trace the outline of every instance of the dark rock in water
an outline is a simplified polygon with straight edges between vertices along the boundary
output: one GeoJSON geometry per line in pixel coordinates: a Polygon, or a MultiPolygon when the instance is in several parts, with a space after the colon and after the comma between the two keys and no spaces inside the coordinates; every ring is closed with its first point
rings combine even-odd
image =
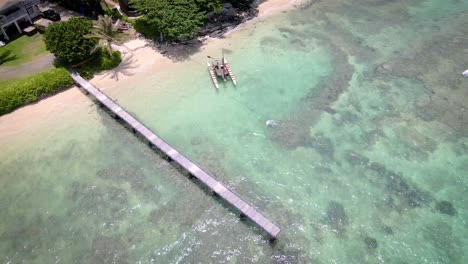
{"type": "Polygon", "coordinates": [[[436,205],[435,209],[440,213],[445,214],[450,216],[454,216],[458,213],[457,212],[452,203],[448,201],[439,201],[441,202],[437,202],[436,205]]]}
{"type": "Polygon", "coordinates": [[[366,237],[365,237],[364,241],[369,249],[376,249],[378,247],[378,243],[376,239],[368,236],[366,237]]]}
{"type": "Polygon", "coordinates": [[[388,170],[384,165],[375,162],[371,162],[369,168],[374,171],[378,173],[386,182],[385,186],[386,186],[388,192],[399,198],[405,205],[411,208],[421,207],[423,205],[428,203],[432,199],[428,194],[423,192],[417,188],[411,185],[398,173],[388,170]]]}
{"type": "Polygon", "coordinates": [[[383,228],[384,233],[388,235],[393,235],[393,230],[390,226],[386,225],[384,225],[383,228]]]}
{"type": "Polygon", "coordinates": [[[337,202],[333,201],[331,201],[328,206],[327,213],[327,219],[330,224],[334,226],[343,225],[347,225],[348,223],[348,218],[345,212],[343,205],[337,202]]]}

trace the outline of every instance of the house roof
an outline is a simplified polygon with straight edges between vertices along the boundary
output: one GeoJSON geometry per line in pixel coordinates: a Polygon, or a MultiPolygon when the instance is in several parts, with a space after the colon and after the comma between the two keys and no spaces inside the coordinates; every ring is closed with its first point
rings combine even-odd
{"type": "Polygon", "coordinates": [[[11,6],[11,5],[16,3],[21,1],[19,0],[0,0],[0,10],[7,7],[11,6]]]}

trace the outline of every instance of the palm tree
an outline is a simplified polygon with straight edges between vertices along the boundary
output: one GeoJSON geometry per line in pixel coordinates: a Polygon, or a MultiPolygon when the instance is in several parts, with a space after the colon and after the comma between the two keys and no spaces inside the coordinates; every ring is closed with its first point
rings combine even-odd
{"type": "Polygon", "coordinates": [[[125,14],[127,14],[129,5],[128,0],[119,0],[119,2],[118,0],[121,11],[125,14]]]}
{"type": "Polygon", "coordinates": [[[100,16],[99,15],[97,24],[93,27],[93,33],[84,36],[87,38],[92,38],[106,41],[106,47],[110,55],[112,54],[112,44],[113,42],[119,44],[114,38],[118,32],[117,27],[112,22],[112,18],[106,15],[102,16],[100,16]]]}

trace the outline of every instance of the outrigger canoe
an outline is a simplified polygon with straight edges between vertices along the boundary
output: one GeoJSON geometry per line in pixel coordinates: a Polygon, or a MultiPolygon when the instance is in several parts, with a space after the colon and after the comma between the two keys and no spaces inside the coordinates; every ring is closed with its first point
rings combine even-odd
{"type": "Polygon", "coordinates": [[[216,88],[219,89],[218,78],[216,77],[222,77],[225,82],[226,80],[226,76],[229,76],[235,86],[237,86],[237,81],[230,66],[227,62],[227,60],[223,57],[225,56],[222,57],[221,64],[216,60],[208,56],[213,61],[207,61],[208,69],[211,78],[216,88]]]}

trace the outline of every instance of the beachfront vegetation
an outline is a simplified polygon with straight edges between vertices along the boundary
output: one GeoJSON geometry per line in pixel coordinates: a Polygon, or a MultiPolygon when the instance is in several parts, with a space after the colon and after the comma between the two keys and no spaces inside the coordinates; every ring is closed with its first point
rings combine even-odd
{"type": "Polygon", "coordinates": [[[203,25],[207,24],[207,14],[211,12],[219,12],[225,3],[230,3],[235,7],[241,9],[248,9],[253,0],[133,0],[130,2],[132,7],[140,11],[144,15],[134,22],[135,29],[149,38],[158,39],[161,41],[166,40],[178,40],[187,39],[193,37],[203,25]]]}
{"type": "Polygon", "coordinates": [[[120,64],[122,60],[120,51],[112,51],[110,54],[107,49],[103,48],[99,48],[93,55],[92,59],[83,64],[76,68],[82,77],[89,79],[93,77],[95,72],[98,72],[115,68],[120,64]]]}
{"type": "Polygon", "coordinates": [[[141,11],[144,15],[143,17],[136,20],[135,25],[136,30],[151,38],[169,39],[184,38],[191,38],[204,23],[205,15],[199,8],[195,0],[133,0],[133,7],[141,11]]]}
{"type": "Polygon", "coordinates": [[[50,69],[51,70],[34,75],[18,81],[10,83],[0,89],[0,115],[8,113],[26,104],[34,102],[41,98],[57,92],[71,86],[73,82],[67,70],[63,68],[50,69]]]}
{"type": "Polygon", "coordinates": [[[79,18],[71,18],[70,21],[55,23],[48,27],[44,36],[44,41],[48,50],[55,54],[60,59],[68,63],[78,63],[87,59],[95,48],[99,40],[84,37],[85,35],[93,33],[92,32],[93,23],[87,19],[79,18]]]}

